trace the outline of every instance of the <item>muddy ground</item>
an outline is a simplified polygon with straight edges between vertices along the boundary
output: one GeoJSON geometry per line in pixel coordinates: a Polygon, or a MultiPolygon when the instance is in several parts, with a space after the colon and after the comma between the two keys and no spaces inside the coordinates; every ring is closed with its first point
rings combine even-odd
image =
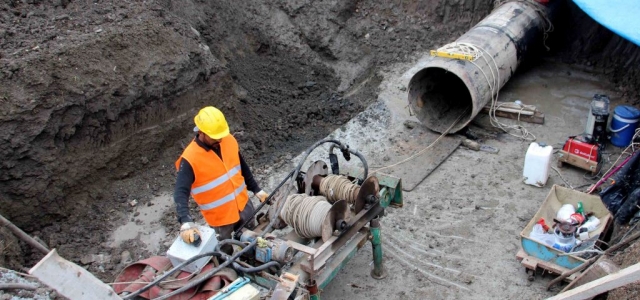
{"type": "MultiPolygon", "coordinates": [[[[177,230],[171,199],[174,177],[173,163],[191,137],[192,115],[203,105],[216,105],[225,112],[245,156],[265,188],[272,188],[299,152],[341,126],[346,133],[354,117],[382,139],[381,147],[366,153],[376,164],[384,164],[384,137],[407,134],[398,121],[406,120],[406,72],[428,50],[453,40],[491,11],[493,1],[209,1],[35,1],[8,1],[0,5],[0,135],[4,143],[0,144],[0,198],[0,213],[67,258],[86,267],[104,281],[111,282],[124,263],[166,251],[177,230]]],[[[507,139],[496,141],[502,153],[494,157],[460,150],[407,198],[406,208],[390,214],[383,224],[400,232],[398,239],[419,239],[421,245],[461,257],[474,255],[486,245],[476,241],[496,241],[490,253],[501,253],[497,262],[491,257],[471,263],[439,259],[470,276],[437,273],[455,286],[430,281],[418,270],[404,266],[422,252],[399,258],[387,254],[387,264],[398,278],[409,278],[407,282],[388,281],[383,292],[369,286],[381,286],[367,277],[370,252],[363,251],[325,292],[330,299],[382,293],[388,298],[468,298],[475,294],[500,298],[524,294],[534,298],[544,296],[540,284],[523,282],[524,272],[513,260],[517,234],[540,202],[521,200],[512,204],[506,198],[542,200],[547,191],[519,185],[517,178],[526,143],[507,139]],[[494,235],[473,234],[459,219],[461,215],[478,223],[482,233],[505,227],[494,235]],[[408,227],[406,219],[419,218],[429,230],[408,227]],[[469,209],[484,201],[497,209],[477,211],[469,209]],[[343,285],[352,280],[370,292],[343,285]],[[452,241],[443,236],[460,236],[452,241]]],[[[584,28],[578,36],[571,26],[560,26],[551,40],[553,61],[571,64],[558,70],[548,63],[531,71],[545,78],[559,74],[585,74],[567,83],[591,82],[577,98],[550,108],[553,112],[567,104],[574,121],[535,127],[540,137],[556,143],[581,128],[588,100],[596,90],[611,93],[616,101],[635,103],[638,89],[636,70],[640,60],[638,48],[612,35],[569,5],[567,14],[584,28]]],[[[3,248],[1,265],[16,269],[30,266],[41,257],[16,241],[3,248]]],[[[418,250],[389,248],[400,241],[391,240],[386,253],[407,254],[418,250]]],[[[349,144],[360,145],[358,134],[349,135],[349,144]]],[[[569,172],[568,181],[581,182],[579,174],[569,172]]]]}

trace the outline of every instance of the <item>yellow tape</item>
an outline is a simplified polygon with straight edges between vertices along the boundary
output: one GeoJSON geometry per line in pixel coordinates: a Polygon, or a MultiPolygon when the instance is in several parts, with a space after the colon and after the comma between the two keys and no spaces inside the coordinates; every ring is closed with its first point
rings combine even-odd
{"type": "Polygon", "coordinates": [[[472,55],[456,53],[452,52],[448,52],[436,50],[431,50],[430,52],[431,56],[434,56],[447,58],[465,60],[472,61],[475,59],[472,55]]]}

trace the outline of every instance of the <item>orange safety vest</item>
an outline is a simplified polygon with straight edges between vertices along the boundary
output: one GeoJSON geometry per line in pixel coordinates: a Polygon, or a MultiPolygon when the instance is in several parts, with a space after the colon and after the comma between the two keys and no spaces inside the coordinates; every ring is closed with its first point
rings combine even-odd
{"type": "Polygon", "coordinates": [[[175,164],[178,171],[181,159],[186,159],[194,170],[195,179],[191,188],[191,194],[201,211],[205,219],[210,226],[217,227],[237,223],[240,218],[240,213],[248,202],[248,195],[245,182],[241,172],[238,143],[231,134],[220,141],[221,158],[213,151],[207,151],[197,144],[195,139],[189,144],[175,164]]]}

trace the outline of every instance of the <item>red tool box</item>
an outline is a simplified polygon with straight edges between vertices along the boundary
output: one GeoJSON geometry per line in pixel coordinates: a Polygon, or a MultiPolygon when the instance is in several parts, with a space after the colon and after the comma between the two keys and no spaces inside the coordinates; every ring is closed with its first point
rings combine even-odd
{"type": "Polygon", "coordinates": [[[568,139],[563,148],[563,151],[573,154],[592,161],[597,162],[599,147],[597,144],[591,144],[578,140],[574,136],[568,139]]]}
{"type": "Polygon", "coordinates": [[[594,175],[598,173],[600,166],[599,161],[600,163],[599,154],[600,148],[599,144],[592,144],[574,137],[570,137],[564,145],[563,149],[559,151],[558,167],[562,167],[564,162],[589,171],[594,175]]]}

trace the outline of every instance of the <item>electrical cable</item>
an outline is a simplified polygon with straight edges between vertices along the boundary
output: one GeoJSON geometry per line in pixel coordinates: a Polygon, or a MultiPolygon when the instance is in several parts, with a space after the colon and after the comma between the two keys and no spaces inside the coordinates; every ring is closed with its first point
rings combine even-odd
{"type": "Polygon", "coordinates": [[[322,236],[322,225],[332,206],[324,196],[309,196],[305,194],[295,194],[289,196],[283,207],[280,216],[288,225],[292,227],[299,236],[305,238],[313,238],[322,236]]]}
{"type": "Polygon", "coordinates": [[[640,144],[640,143],[635,143],[633,142],[636,138],[640,136],[640,129],[637,129],[631,139],[631,144],[624,149],[610,167],[598,181],[585,192],[590,194],[601,184],[607,179],[613,175],[608,173],[611,172],[615,173],[620,169],[615,166],[625,153],[626,154],[629,155],[623,163],[624,164],[635,152],[635,147],[640,144]],[[631,153],[626,153],[631,147],[631,153]],[[616,169],[613,168],[616,167],[616,169]]]}
{"type": "Polygon", "coordinates": [[[271,262],[266,263],[256,267],[244,267],[235,262],[233,264],[234,269],[238,270],[244,273],[254,273],[262,271],[271,267],[276,267],[281,268],[281,264],[275,261],[271,261],[271,262]]]}
{"type": "MultiPolygon", "coordinates": [[[[218,272],[232,263],[238,258],[246,253],[256,245],[258,239],[256,239],[253,241],[243,249],[212,270],[209,271],[203,275],[199,278],[192,281],[188,283],[182,287],[160,297],[153,299],[156,300],[161,300],[170,298],[194,287],[207,280],[218,272]]],[[[131,299],[130,297],[125,299],[131,299]]]]}
{"type": "Polygon", "coordinates": [[[221,252],[213,251],[211,252],[207,252],[200,254],[196,255],[176,266],[172,269],[166,272],[162,275],[142,288],[135,292],[122,297],[123,300],[131,299],[139,295],[144,292],[163,281],[163,280],[171,275],[177,271],[181,270],[185,266],[203,257],[212,256],[220,257],[222,256],[221,252]]]}
{"type": "Polygon", "coordinates": [[[319,187],[320,191],[319,190],[320,194],[324,195],[330,203],[334,203],[340,200],[346,200],[349,205],[354,205],[357,197],[357,193],[360,187],[354,184],[347,178],[343,176],[330,174],[325,177],[322,180],[319,187]]]}
{"type": "Polygon", "coordinates": [[[247,245],[248,244],[235,239],[224,239],[226,240],[219,241],[216,245],[214,251],[216,251],[220,252],[221,247],[227,244],[231,244],[236,245],[242,248],[243,250],[247,245]]]}
{"type": "MultiPolygon", "coordinates": [[[[363,155],[359,152],[350,148],[347,145],[346,149],[348,152],[353,154],[357,156],[360,160],[362,162],[364,171],[362,180],[364,181],[367,178],[368,174],[368,165],[366,160],[363,155]]],[[[330,146],[329,150],[329,154],[333,154],[333,150],[337,145],[335,144],[330,146]]],[[[344,149],[341,148],[342,153],[343,151],[343,156],[344,156],[344,149]]],[[[348,157],[344,157],[346,160],[349,160],[348,157]]]]}

